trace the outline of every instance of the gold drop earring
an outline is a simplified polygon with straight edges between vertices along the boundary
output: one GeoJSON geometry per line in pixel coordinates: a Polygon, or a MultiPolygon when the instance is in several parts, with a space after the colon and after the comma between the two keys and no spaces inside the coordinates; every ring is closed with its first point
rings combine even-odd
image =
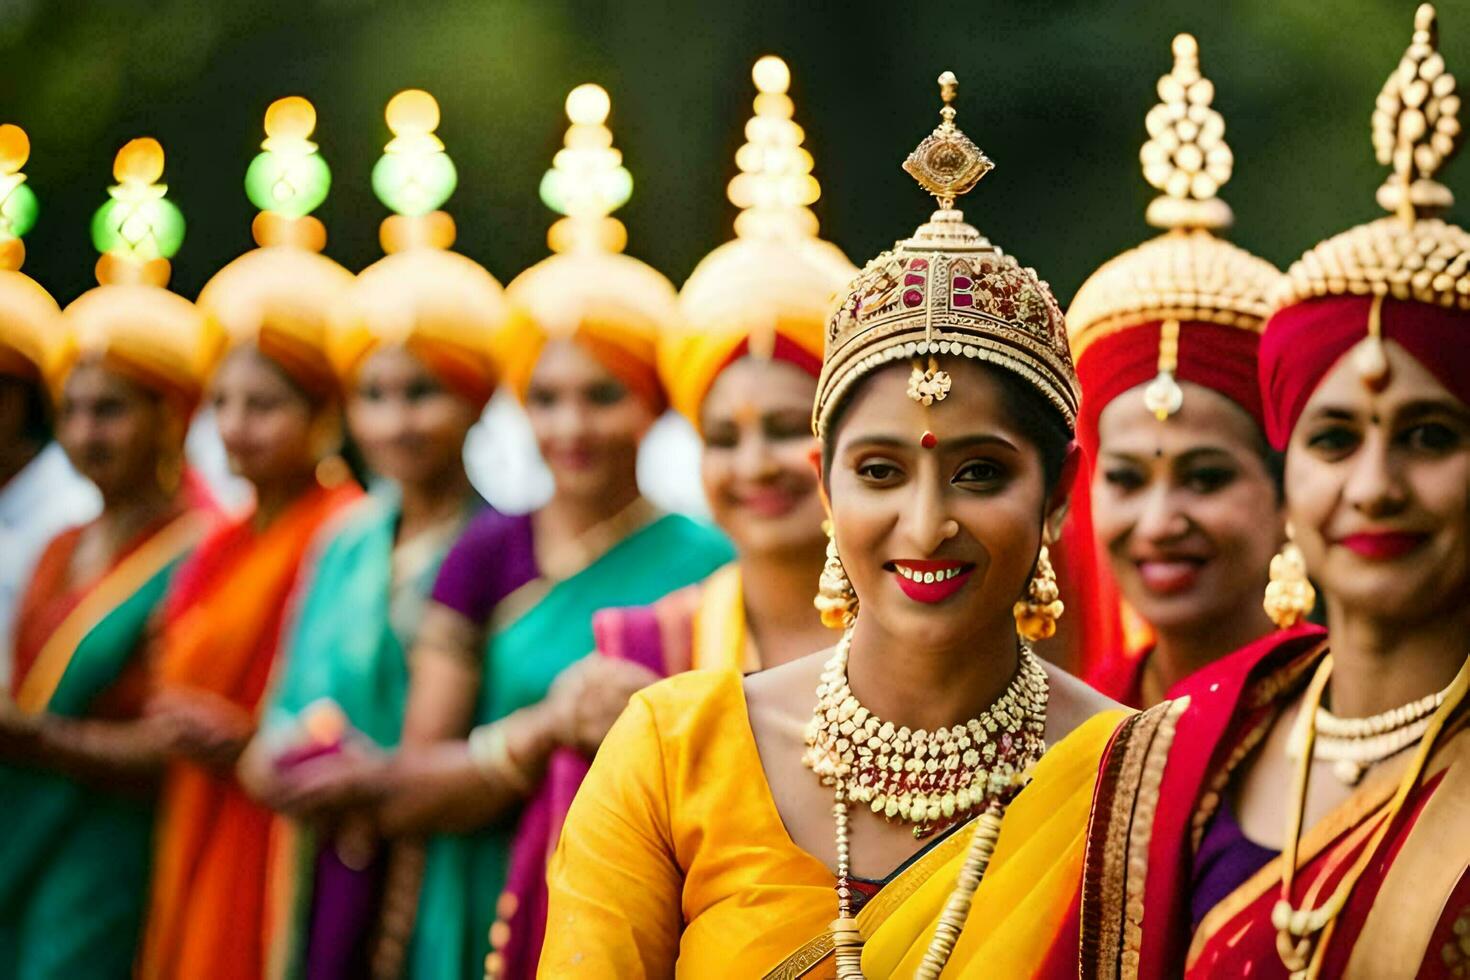
{"type": "Polygon", "coordinates": [[[819,612],[822,623],[829,628],[843,630],[850,628],[855,621],[858,610],[858,599],[847,576],[838,552],[831,520],[825,520],[822,526],[828,537],[826,560],[819,582],[819,590],[813,602],[819,612]]]}
{"type": "Polygon", "coordinates": [[[1044,534],[1033,575],[1028,585],[1026,596],[1014,604],[1013,610],[1018,632],[1026,640],[1034,642],[1050,638],[1056,633],[1057,623],[1064,611],[1064,604],[1061,600],[1055,572],[1050,559],[1048,544],[1050,534],[1044,534]]]}
{"type": "Polygon", "coordinates": [[[1271,559],[1269,570],[1269,581],[1262,606],[1269,617],[1280,629],[1289,629],[1311,614],[1315,606],[1316,593],[1307,575],[1304,558],[1300,549],[1294,540],[1294,531],[1289,522],[1286,527],[1287,539],[1280,552],[1271,559]]]}

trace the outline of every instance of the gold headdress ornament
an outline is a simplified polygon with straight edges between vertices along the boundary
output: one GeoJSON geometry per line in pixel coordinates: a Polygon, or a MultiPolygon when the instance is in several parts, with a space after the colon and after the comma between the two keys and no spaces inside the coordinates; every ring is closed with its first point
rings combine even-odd
{"type": "Polygon", "coordinates": [[[299,382],[318,394],[332,394],[335,384],[324,354],[324,331],[333,303],[352,280],[351,272],[319,252],[326,244],[325,226],[310,214],[324,201],[330,186],[330,170],[309,138],[315,128],[316,112],[308,100],[294,96],[272,102],[265,115],[266,140],[246,172],[245,187],[249,199],[261,210],[252,223],[252,234],[259,247],[234,259],[214,275],[199,294],[198,306],[212,321],[222,326],[230,344],[254,343],[299,382]]]}
{"type": "Polygon", "coordinates": [[[1449,308],[1470,309],[1470,233],[1436,216],[1454,202],[1450,190],[1435,179],[1441,167],[1458,152],[1463,140],[1456,83],[1439,52],[1435,8],[1426,2],[1416,10],[1414,35],[1400,62],[1380,91],[1372,117],[1373,144],[1378,162],[1393,169],[1377,193],[1377,202],[1392,215],[1357,227],[1319,243],[1292,265],[1272,299],[1276,310],[1319,296],[1374,296],[1368,320],[1368,334],[1353,352],[1356,365],[1365,382],[1376,388],[1387,383],[1389,365],[1381,342],[1380,311],[1384,296],[1449,308]]]}
{"type": "Polygon", "coordinates": [[[1145,391],[1146,406],[1162,421],[1181,408],[1184,394],[1176,380],[1180,323],[1195,321],[1231,326],[1259,333],[1270,310],[1267,298],[1281,276],[1271,264],[1215,236],[1234,222],[1230,207],[1216,195],[1233,173],[1233,155],[1224,138],[1225,123],[1213,106],[1214,85],[1200,73],[1197,40],[1187,33],[1173,39],[1174,67],[1156,83],[1160,100],[1145,117],[1149,138],[1139,154],[1145,180],[1161,193],[1147,206],[1146,221],[1165,233],[1108,261],[1091,275],[1079,289],[1066,314],[1074,358],[1080,361],[1087,348],[1099,339],[1136,326],[1161,322],[1157,376],[1145,391]]]}
{"type": "Polygon", "coordinates": [[[784,60],[769,54],[757,60],[751,73],[758,92],[754,102],[754,115],[745,126],[747,140],[734,157],[740,172],[728,184],[728,198],[740,211],[734,222],[736,236],[703,258],[679,292],[681,322],[660,337],[659,367],[674,407],[697,425],[700,405],[717,375],[743,343],[754,356],[770,357],[780,336],[795,344],[816,364],[821,360],[824,324],[833,296],[857,271],[838,247],[817,237],[818,222],[810,207],[821,194],[801,127],[793,120],[794,106],[787,92],[791,75],[784,60]]]}
{"type": "Polygon", "coordinates": [[[73,367],[84,357],[101,357],[109,367],[171,398],[185,414],[195,407],[221,347],[219,333],[195,305],[167,289],[171,259],[182,245],[185,229],[183,216],[166,195],[167,186],[158,182],[164,171],[165,154],[158,141],[145,137],[127,142],[115,157],[113,172],[117,183],[109,189],[109,199],[94,215],[91,226],[92,239],[101,256],[95,268],[99,284],[72,302],[63,312],[63,339],[48,380],[57,394],[73,367]]]}
{"type": "Polygon", "coordinates": [[[457,184],[455,167],[434,131],[440,118],[437,102],[426,92],[410,89],[395,96],[388,104],[386,119],[394,135],[373,173],[373,188],[384,205],[395,211],[381,225],[380,238],[387,255],[362,271],[337,303],[327,336],[327,351],[338,377],[348,383],[368,355],[382,345],[403,345],[411,350],[452,389],[481,405],[491,397],[500,372],[494,348],[496,334],[510,318],[510,307],[500,283],[478,263],[449,249],[456,234],[452,218],[440,209],[457,184]]]}
{"type": "Polygon", "coordinates": [[[657,334],[677,319],[677,293],[666,277],[644,263],[622,253],[627,237],[624,225],[610,214],[629,200],[633,183],[606,123],[611,107],[607,91],[590,82],[572,89],[564,104],[570,124],[563,145],[540,184],[540,196],[546,205],[563,216],[548,231],[548,244],[554,254],[521,273],[507,287],[507,296],[516,312],[498,344],[506,359],[506,376],[516,391],[523,394],[544,343],[550,339],[581,339],[599,350],[616,349],[617,355],[606,360],[631,367],[626,378],[662,408],[663,394],[654,369],[657,334]]]}
{"type": "Polygon", "coordinates": [[[44,288],[20,271],[25,257],[23,237],[34,226],[39,206],[22,170],[29,157],[29,138],[18,125],[0,124],[0,373],[34,379],[45,376],[53,359],[58,338],[59,305],[44,288]]]}
{"type": "Polygon", "coordinates": [[[1079,394],[1062,315],[1048,285],[981,235],[954,206],[994,165],[954,123],[957,80],[947,71],[938,79],[942,98],[941,123],[908,157],[903,168],[938,201],[939,209],[911,237],[870,261],[841,295],[827,326],[825,359],[813,416],[814,432],[823,438],[832,412],[856,382],[872,370],[901,359],[915,360],[908,395],[926,405],[944,399],[952,381],[938,365],[936,355],[963,356],[993,364],[1025,379],[1061,413],[1070,427],[1075,421],[1079,394]]]}

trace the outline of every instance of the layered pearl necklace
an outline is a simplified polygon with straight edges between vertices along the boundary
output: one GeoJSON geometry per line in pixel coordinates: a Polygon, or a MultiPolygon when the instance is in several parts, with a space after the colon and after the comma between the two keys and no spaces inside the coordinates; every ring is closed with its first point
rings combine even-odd
{"type": "Polygon", "coordinates": [[[850,803],[866,804],[886,819],[911,823],[918,839],[979,811],[969,853],[916,976],[936,979],[950,956],[998,837],[1005,807],[1024,784],[1030,769],[1046,750],[1044,737],[1049,689],[1046,673],[1029,646],[1022,640],[1017,673],[999,699],[975,720],[931,733],[884,723],[858,702],[846,680],[851,631],[844,634],[821,675],[813,717],[807,728],[803,761],[835,794],[838,918],[832,926],[838,980],[861,980],[862,939],[852,907],[848,824],[850,803]]]}
{"type": "MultiPolygon", "coordinates": [[[[1320,705],[1316,708],[1313,719],[1314,737],[1312,759],[1331,762],[1336,779],[1349,786],[1356,786],[1368,768],[1397,754],[1420,740],[1427,729],[1432,715],[1443,703],[1448,693],[1448,688],[1377,715],[1360,718],[1339,718],[1320,705]]],[[[1298,725],[1293,730],[1288,745],[1288,757],[1300,762],[1307,736],[1306,726],[1298,725]]]]}

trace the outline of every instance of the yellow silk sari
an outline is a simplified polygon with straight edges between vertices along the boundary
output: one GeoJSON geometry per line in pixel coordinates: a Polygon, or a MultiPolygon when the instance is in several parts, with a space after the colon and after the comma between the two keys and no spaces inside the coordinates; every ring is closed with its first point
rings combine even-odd
{"type": "MultiPolygon", "coordinates": [[[[791,842],[772,799],[749,724],[741,677],[733,671],[700,671],[673,677],[638,694],[607,738],[572,807],[548,872],[550,905],[539,975],[550,977],[764,976],[781,978],[832,975],[829,923],[835,915],[834,880],[829,868],[791,842]]],[[[1098,764],[1125,711],[1099,713],[1048,752],[1006,816],[995,854],[946,975],[959,976],[974,968],[996,977],[1032,976],[1046,957],[1078,895],[1083,848],[1098,764]]],[[[863,909],[858,919],[865,939],[864,971],[872,977],[908,973],[921,957],[968,848],[969,831],[962,827],[897,875],[863,909]]]]}

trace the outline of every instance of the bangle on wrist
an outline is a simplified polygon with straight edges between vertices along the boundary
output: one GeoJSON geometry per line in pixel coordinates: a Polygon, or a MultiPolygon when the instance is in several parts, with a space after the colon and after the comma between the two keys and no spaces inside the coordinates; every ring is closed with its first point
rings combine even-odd
{"type": "Polygon", "coordinates": [[[535,782],[510,754],[508,743],[506,720],[502,720],[473,728],[468,737],[468,749],[471,760],[484,778],[493,783],[506,785],[523,798],[530,796],[535,789],[535,782]]]}

